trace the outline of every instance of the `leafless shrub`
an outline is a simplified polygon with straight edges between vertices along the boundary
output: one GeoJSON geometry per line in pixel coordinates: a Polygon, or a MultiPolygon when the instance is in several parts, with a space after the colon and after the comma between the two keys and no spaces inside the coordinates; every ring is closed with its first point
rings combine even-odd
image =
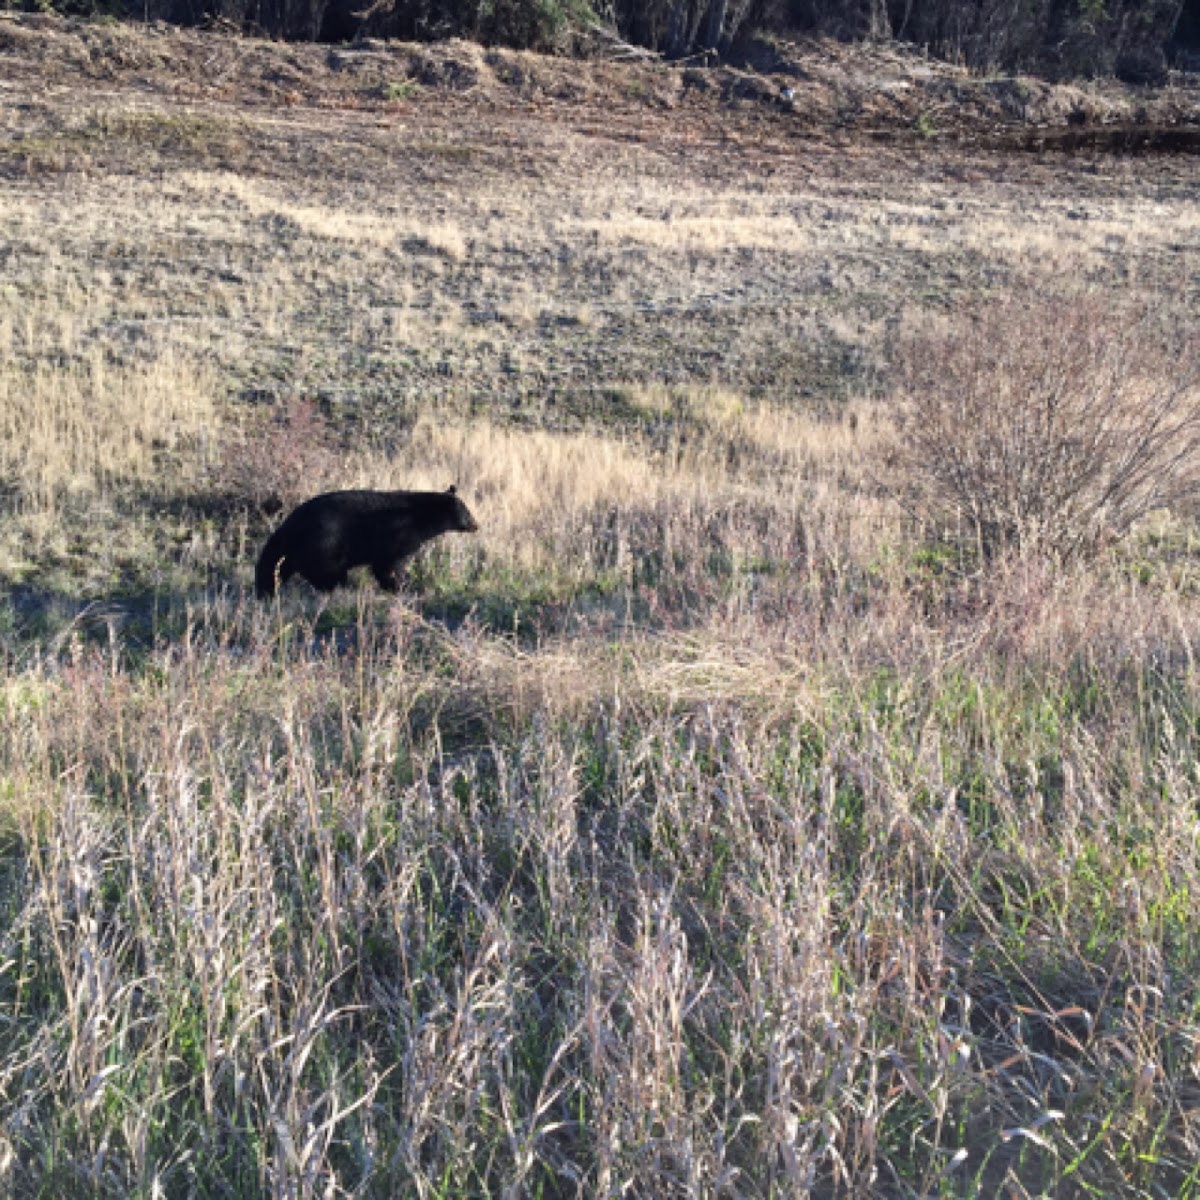
{"type": "Polygon", "coordinates": [[[1005,301],[950,327],[909,341],[898,355],[900,403],[898,444],[890,461],[894,489],[909,512],[934,533],[973,545],[985,559],[1010,551],[1041,553],[1062,559],[1086,555],[1119,538],[1155,509],[1190,510],[1200,489],[1200,359],[1194,339],[1182,346],[1156,328],[1146,313],[1127,319],[1094,299],[1065,297],[1032,303],[1021,297],[1005,301]]]}
{"type": "Polygon", "coordinates": [[[292,506],[317,490],[333,476],[336,459],[333,438],[328,422],[313,399],[302,397],[294,400],[272,417],[227,443],[219,470],[219,488],[234,503],[263,514],[272,514],[292,506]]]}

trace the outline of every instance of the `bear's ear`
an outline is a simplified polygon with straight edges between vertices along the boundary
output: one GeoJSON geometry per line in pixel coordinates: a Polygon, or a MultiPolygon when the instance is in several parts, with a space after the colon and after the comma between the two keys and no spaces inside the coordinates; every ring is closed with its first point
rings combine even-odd
{"type": "Polygon", "coordinates": [[[452,484],[447,490],[447,494],[452,495],[456,495],[456,485],[452,484]]]}

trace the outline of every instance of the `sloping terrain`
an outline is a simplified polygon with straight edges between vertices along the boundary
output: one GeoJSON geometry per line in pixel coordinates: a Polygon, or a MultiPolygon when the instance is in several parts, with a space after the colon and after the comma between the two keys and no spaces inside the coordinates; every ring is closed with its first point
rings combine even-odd
{"type": "Polygon", "coordinates": [[[603,58],[559,59],[459,42],[423,45],[370,42],[338,46],[281,44],[245,39],[227,32],[64,21],[60,18],[0,16],[0,53],[4,66],[3,87],[19,103],[84,87],[92,102],[101,103],[120,92],[183,103],[222,102],[252,108],[307,107],[394,116],[435,103],[463,112],[491,113],[496,123],[517,112],[537,112],[542,120],[586,123],[590,118],[621,127],[635,121],[642,138],[671,140],[671,130],[693,125],[718,138],[723,130],[775,140],[800,136],[836,139],[845,133],[1019,139],[1030,130],[1138,129],[1149,135],[1174,130],[1180,146],[1200,123],[1200,86],[1193,77],[1177,76],[1169,88],[1154,91],[1105,82],[1054,85],[1026,77],[982,79],[900,47],[845,46],[834,42],[780,43],[757,51],[758,69],[668,64],[650,59],[614,63],[603,58]]]}

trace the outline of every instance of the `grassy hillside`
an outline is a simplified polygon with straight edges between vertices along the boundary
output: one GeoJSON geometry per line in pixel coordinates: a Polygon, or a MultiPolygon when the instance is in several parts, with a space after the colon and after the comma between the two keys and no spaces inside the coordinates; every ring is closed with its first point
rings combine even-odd
{"type": "MultiPolygon", "coordinates": [[[[994,552],[932,500],[930,465],[979,447],[992,395],[1002,425],[1078,463],[1083,418],[1049,438],[1023,399],[1113,396],[1104,462],[1166,397],[1174,447],[1191,449],[1200,232],[1194,158],[1025,153],[1023,122],[942,109],[924,125],[793,109],[692,88],[647,67],[573,66],[569,95],[507,82],[506,69],[565,70],[512,55],[461,89],[462,46],[429,51],[427,80],[342,104],[344,73],[314,56],[286,96],[275,46],[120,30],[85,76],[71,55],[108,33],[0,24],[0,229],[0,1179],[10,1196],[1186,1196],[1200,1194],[1200,898],[1198,568],[1190,458],[1153,460],[1173,502],[1066,562],[1033,541],[994,552]],[[420,557],[399,600],[362,586],[324,600],[297,584],[268,606],[251,598],[252,559],[284,506],[325,487],[444,487],[454,481],[482,525],[479,535],[443,538],[420,557]],[[152,62],[208,45],[211,61],[193,77],[152,62]],[[920,413],[946,420],[944,439],[915,438],[920,413]]],[[[867,95],[850,55],[834,97],[867,95]]]]}

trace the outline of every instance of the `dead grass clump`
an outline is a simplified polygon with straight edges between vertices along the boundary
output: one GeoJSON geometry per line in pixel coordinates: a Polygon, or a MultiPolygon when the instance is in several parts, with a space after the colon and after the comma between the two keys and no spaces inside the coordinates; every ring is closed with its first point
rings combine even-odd
{"type": "Polygon", "coordinates": [[[112,587],[160,570],[165,546],[182,533],[169,507],[202,484],[219,441],[221,424],[215,402],[216,387],[208,369],[182,353],[166,349],[140,359],[114,361],[94,347],[50,361],[49,356],[0,370],[0,568],[11,582],[31,576],[63,585],[61,571],[75,577],[69,588],[112,587]],[[146,505],[146,516],[130,517],[128,507],[133,501],[146,505]]]}
{"type": "Polygon", "coordinates": [[[1061,296],[1045,302],[1021,296],[1003,300],[946,329],[912,340],[899,354],[900,434],[891,462],[896,495],[923,527],[972,547],[988,560],[1008,551],[1043,553],[1062,559],[1088,554],[1123,535],[1157,508],[1191,511],[1200,492],[1200,348],[1192,338],[1181,344],[1160,333],[1149,316],[1126,313],[1088,297],[1061,296]]]}
{"type": "Polygon", "coordinates": [[[701,389],[671,392],[647,388],[631,392],[630,404],[654,427],[620,436],[592,433],[558,433],[505,426],[488,419],[449,423],[431,412],[422,413],[396,459],[364,468],[374,478],[404,471],[405,486],[443,487],[455,480],[488,512],[489,553],[511,554],[516,562],[544,562],[547,554],[572,557],[596,540],[613,552],[630,540],[659,555],[670,547],[661,538],[667,526],[690,527],[678,549],[702,561],[707,552],[706,533],[722,523],[722,514],[738,514],[735,524],[744,529],[769,524],[771,543],[783,551],[794,549],[805,528],[831,522],[835,507],[842,523],[882,526],[883,506],[864,494],[863,460],[883,444],[884,426],[867,409],[842,422],[822,421],[782,408],[745,404],[731,393],[701,389]],[[656,527],[640,539],[635,532],[648,521],[656,527]]]}

